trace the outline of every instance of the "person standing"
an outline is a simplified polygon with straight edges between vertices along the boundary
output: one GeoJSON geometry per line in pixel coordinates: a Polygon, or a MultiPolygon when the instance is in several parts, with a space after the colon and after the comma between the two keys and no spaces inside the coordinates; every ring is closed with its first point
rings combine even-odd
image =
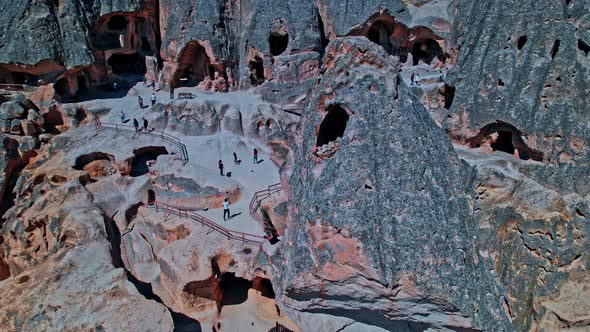
{"type": "Polygon", "coordinates": [[[238,162],[238,158],[236,152],[233,152],[234,161],[234,165],[235,163],[237,166],[238,162]]]}
{"type": "Polygon", "coordinates": [[[258,152],[256,148],[254,148],[253,153],[253,163],[256,164],[258,163],[258,152]]]}
{"type": "Polygon", "coordinates": [[[224,166],[222,160],[219,160],[218,167],[219,165],[220,175],[223,176],[224,176],[224,166]]]}
{"type": "Polygon", "coordinates": [[[152,107],[154,107],[156,102],[156,97],[155,93],[152,93],[151,99],[151,103],[152,107]]]}
{"type": "Polygon", "coordinates": [[[143,109],[143,100],[140,95],[139,97],[138,95],[138,102],[140,109],[143,109]]]}
{"type": "Polygon", "coordinates": [[[125,114],[122,109],[120,112],[121,123],[125,123],[125,114]]]}
{"type": "Polygon", "coordinates": [[[230,211],[229,206],[230,208],[230,203],[228,198],[225,198],[224,202],[223,203],[223,208],[224,212],[223,214],[224,222],[226,219],[226,214],[228,219],[230,218],[230,211]]]}
{"type": "Polygon", "coordinates": [[[170,92],[170,99],[173,100],[174,98],[174,87],[171,87],[170,92]]]}
{"type": "Polygon", "coordinates": [[[143,119],[143,128],[144,132],[148,133],[148,122],[144,117],[143,119]]]}
{"type": "Polygon", "coordinates": [[[134,118],[133,121],[136,133],[138,130],[139,132],[139,124],[137,120],[137,119],[134,118]]]}
{"type": "Polygon", "coordinates": [[[412,73],[411,78],[411,86],[413,86],[415,81],[415,75],[416,74],[412,73]]]}

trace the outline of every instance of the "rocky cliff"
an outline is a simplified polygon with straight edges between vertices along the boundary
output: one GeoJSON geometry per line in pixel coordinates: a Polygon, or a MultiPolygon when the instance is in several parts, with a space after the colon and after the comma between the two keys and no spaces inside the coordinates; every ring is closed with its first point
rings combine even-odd
{"type": "Polygon", "coordinates": [[[359,0],[355,1],[172,0],[0,1],[0,214],[0,281],[2,330],[169,330],[182,328],[212,330],[267,330],[276,324],[304,331],[390,330],[529,331],[587,330],[590,326],[588,234],[589,198],[589,17],[588,1],[359,0]],[[217,228],[201,226],[205,217],[214,220],[225,196],[240,213],[221,228],[264,234],[270,239],[261,245],[233,241],[217,228]],[[231,177],[218,178],[217,161],[237,151],[243,162],[225,163],[231,177]],[[143,118],[157,131],[135,134],[130,118],[143,118]],[[180,211],[180,216],[154,208],[156,197],[180,211]],[[250,165],[252,147],[257,147],[264,163],[250,165]],[[255,202],[258,192],[279,187],[267,200],[255,202]],[[152,107],[137,104],[140,95],[147,105],[152,93],[158,98],[152,107]],[[183,92],[183,101],[168,97],[183,92]]]}

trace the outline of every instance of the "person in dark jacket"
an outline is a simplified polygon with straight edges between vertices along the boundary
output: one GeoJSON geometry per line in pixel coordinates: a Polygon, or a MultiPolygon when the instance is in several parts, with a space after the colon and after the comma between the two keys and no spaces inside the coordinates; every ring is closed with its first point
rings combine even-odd
{"type": "Polygon", "coordinates": [[[218,167],[219,165],[220,175],[223,176],[224,176],[224,166],[222,160],[219,160],[218,167]]]}

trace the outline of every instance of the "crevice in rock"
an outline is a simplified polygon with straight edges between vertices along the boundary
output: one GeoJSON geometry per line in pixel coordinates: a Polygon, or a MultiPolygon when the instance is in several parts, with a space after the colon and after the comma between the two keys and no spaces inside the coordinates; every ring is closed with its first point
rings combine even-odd
{"type": "Polygon", "coordinates": [[[455,87],[451,85],[445,83],[444,86],[444,108],[448,110],[451,108],[454,100],[455,92],[455,87]]]}
{"type": "Polygon", "coordinates": [[[550,56],[551,54],[551,59],[554,59],[558,52],[559,52],[560,44],[560,40],[556,40],[553,45],[551,51],[550,56]]]}
{"type": "Polygon", "coordinates": [[[36,152],[32,151],[21,154],[18,149],[20,144],[17,140],[6,137],[3,142],[3,147],[6,152],[6,160],[7,164],[5,170],[5,179],[3,188],[0,188],[0,226],[7,220],[3,216],[8,210],[14,206],[16,197],[16,193],[14,190],[17,182],[23,170],[28,164],[32,157],[36,156],[36,152]]]}
{"type": "Polygon", "coordinates": [[[264,71],[264,66],[263,61],[260,57],[256,56],[249,62],[248,66],[250,74],[250,81],[252,86],[258,86],[265,82],[264,71]]]}
{"type": "Polygon", "coordinates": [[[517,40],[517,48],[518,50],[522,50],[522,49],[526,44],[528,40],[528,38],[525,34],[524,36],[520,36],[517,40]]]}
{"type": "Polygon", "coordinates": [[[587,57],[590,52],[590,45],[589,45],[582,40],[580,39],[578,39],[577,44],[578,49],[583,52],[587,57]]]}

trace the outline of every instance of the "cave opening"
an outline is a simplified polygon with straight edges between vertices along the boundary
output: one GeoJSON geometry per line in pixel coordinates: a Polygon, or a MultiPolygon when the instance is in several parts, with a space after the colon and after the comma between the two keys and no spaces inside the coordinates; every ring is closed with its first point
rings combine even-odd
{"type": "Polygon", "coordinates": [[[377,44],[381,46],[386,50],[388,54],[394,54],[394,47],[391,41],[391,36],[393,32],[393,26],[383,21],[377,21],[373,23],[367,33],[366,37],[372,42],[377,44]]]}
{"type": "Polygon", "coordinates": [[[455,87],[451,85],[445,83],[444,86],[444,108],[448,110],[451,108],[454,100],[455,92],[455,87]]]}
{"type": "Polygon", "coordinates": [[[524,36],[520,36],[517,40],[517,48],[518,50],[522,50],[522,49],[526,44],[528,40],[528,38],[525,34],[524,36]]]}
{"type": "Polygon", "coordinates": [[[131,160],[130,167],[130,177],[136,177],[141,176],[148,173],[149,169],[148,162],[155,161],[157,160],[158,156],[169,154],[165,147],[161,146],[157,146],[155,147],[151,146],[137,149],[133,150],[134,156],[131,160]]]}
{"type": "Polygon", "coordinates": [[[253,86],[257,86],[263,83],[264,83],[265,78],[264,77],[264,67],[263,60],[259,57],[255,56],[249,63],[250,77],[250,81],[253,86]]]}
{"type": "Polygon", "coordinates": [[[439,44],[433,39],[425,39],[427,40],[419,41],[415,42],[412,46],[412,51],[413,65],[418,65],[420,61],[422,61],[430,65],[435,58],[438,58],[441,62],[445,62],[446,58],[439,44]]]}
{"type": "Polygon", "coordinates": [[[275,294],[274,289],[270,280],[266,278],[259,277],[255,277],[252,281],[252,284],[251,288],[260,291],[262,296],[273,299],[275,298],[275,294]]]}
{"type": "Polygon", "coordinates": [[[147,203],[148,205],[152,205],[154,204],[156,200],[156,196],[154,190],[150,189],[149,189],[147,193],[148,193],[148,199],[147,203]]]}
{"type": "Polygon", "coordinates": [[[109,161],[114,160],[114,156],[106,153],[100,152],[92,152],[94,153],[90,153],[79,156],[76,159],[73,168],[77,170],[84,170],[85,167],[93,162],[100,160],[104,160],[109,161]]]}
{"type": "Polygon", "coordinates": [[[512,142],[512,132],[510,131],[506,131],[502,130],[497,133],[498,135],[497,139],[491,144],[493,151],[500,151],[505,152],[509,154],[514,154],[515,150],[514,146],[512,142]]]}
{"type": "Polygon", "coordinates": [[[118,31],[127,29],[128,21],[124,16],[120,15],[113,15],[109,20],[107,24],[108,28],[111,30],[118,31]]]}
{"type": "Polygon", "coordinates": [[[222,291],[222,299],[221,304],[222,306],[229,305],[235,305],[243,303],[248,299],[248,290],[252,287],[252,282],[246,279],[240,277],[236,277],[235,273],[226,272],[221,275],[220,283],[220,287],[222,291]]]}
{"type": "Polygon", "coordinates": [[[57,95],[61,97],[65,96],[69,94],[68,82],[67,79],[63,78],[59,78],[54,85],[54,90],[57,95]]]}
{"type": "Polygon", "coordinates": [[[578,39],[577,44],[578,49],[583,52],[587,57],[590,52],[590,46],[582,40],[580,39],[578,39]]]}
{"type": "Polygon", "coordinates": [[[317,139],[317,146],[322,146],[329,143],[334,141],[338,138],[343,136],[346,128],[349,117],[348,112],[338,105],[330,105],[327,109],[327,114],[321,124],[320,127],[317,139]]]}
{"type": "Polygon", "coordinates": [[[64,125],[64,121],[62,115],[57,109],[53,108],[51,110],[46,113],[42,115],[44,119],[44,123],[43,126],[46,133],[54,134],[56,133],[60,133],[56,126],[60,126],[64,125]]]}
{"type": "Polygon", "coordinates": [[[191,87],[196,86],[204,80],[209,74],[209,66],[211,63],[210,59],[206,52],[205,48],[195,41],[193,41],[188,43],[180,55],[178,68],[175,72],[172,80],[173,86],[177,87],[184,86],[191,87]]]}
{"type": "Polygon", "coordinates": [[[138,202],[138,203],[131,205],[125,212],[125,219],[128,226],[136,217],[138,212],[138,211],[141,206],[145,206],[143,202],[138,202]]]}
{"type": "Polygon", "coordinates": [[[469,146],[472,148],[477,148],[484,144],[489,144],[493,151],[499,151],[514,155],[515,152],[518,152],[518,157],[523,160],[527,160],[531,159],[537,161],[543,161],[543,153],[528,146],[523,139],[523,133],[518,129],[509,123],[498,121],[497,122],[488,124],[481,128],[478,134],[469,140],[469,146]]]}
{"type": "Polygon", "coordinates": [[[146,73],[145,57],[140,55],[137,53],[128,54],[118,53],[112,55],[109,59],[107,63],[111,67],[113,74],[119,75],[120,74],[133,74],[142,75],[146,73]]]}
{"type": "Polygon", "coordinates": [[[289,40],[289,34],[285,32],[270,32],[268,42],[269,40],[270,53],[274,56],[278,56],[285,52],[288,46],[289,40]]]}

